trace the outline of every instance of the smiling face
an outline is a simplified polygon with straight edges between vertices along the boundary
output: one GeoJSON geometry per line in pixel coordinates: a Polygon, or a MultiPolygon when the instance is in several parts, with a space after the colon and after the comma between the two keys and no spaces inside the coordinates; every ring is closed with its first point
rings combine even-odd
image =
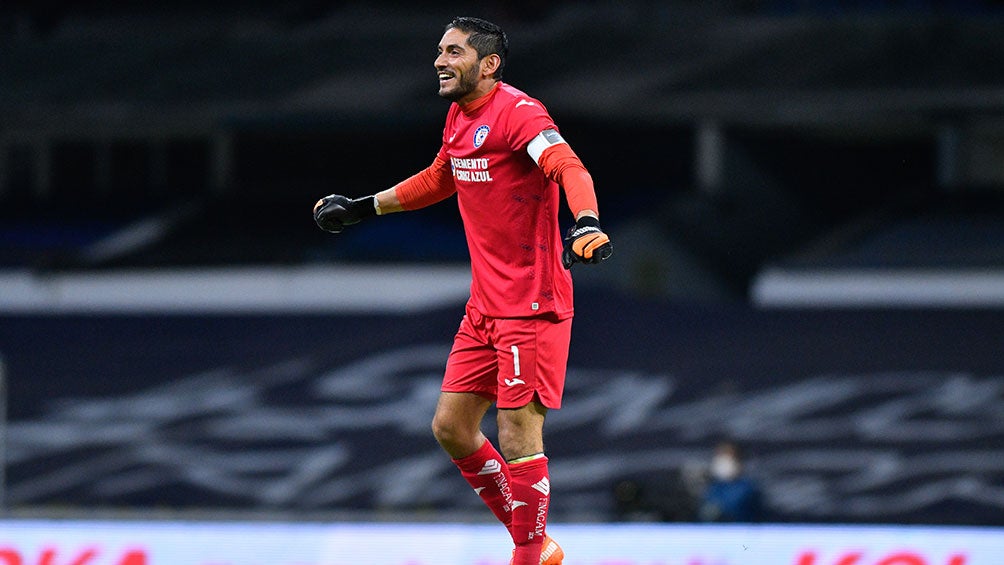
{"type": "Polygon", "coordinates": [[[471,101],[488,92],[495,82],[491,75],[494,71],[491,57],[479,58],[477,51],[467,41],[469,34],[454,27],[446,31],[438,46],[438,55],[434,63],[439,80],[439,96],[463,104],[471,101]]]}

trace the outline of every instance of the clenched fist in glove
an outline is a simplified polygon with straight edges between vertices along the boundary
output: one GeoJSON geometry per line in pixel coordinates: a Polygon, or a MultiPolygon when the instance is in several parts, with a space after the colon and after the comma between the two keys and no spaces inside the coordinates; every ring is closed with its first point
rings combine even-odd
{"type": "Polygon", "coordinates": [[[596,264],[608,258],[612,253],[612,245],[609,238],[601,229],[598,219],[591,216],[582,216],[573,227],[568,230],[562,255],[562,262],[565,269],[570,269],[573,264],[577,262],[588,264],[596,264]]]}
{"type": "Polygon", "coordinates": [[[321,199],[315,204],[313,214],[315,221],[320,228],[331,233],[340,233],[347,226],[357,223],[366,218],[377,215],[375,197],[372,195],[356,199],[350,199],[342,195],[332,194],[321,199]]]}

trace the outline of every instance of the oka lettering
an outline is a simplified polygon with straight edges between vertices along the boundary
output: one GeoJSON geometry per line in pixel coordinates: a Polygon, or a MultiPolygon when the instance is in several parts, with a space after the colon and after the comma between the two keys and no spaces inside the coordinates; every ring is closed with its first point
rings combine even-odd
{"type": "Polygon", "coordinates": [[[849,552],[839,556],[832,562],[818,559],[815,552],[804,552],[796,562],[796,565],[967,565],[968,561],[964,554],[956,554],[951,556],[945,562],[926,559],[922,554],[907,551],[881,556],[875,560],[861,552],[849,552]]]}
{"type": "Polygon", "coordinates": [[[60,551],[55,548],[45,548],[36,556],[20,552],[16,549],[0,547],[0,565],[149,565],[148,554],[143,550],[129,550],[120,555],[102,554],[98,549],[90,548],[74,552],[70,551],[60,551]]]}

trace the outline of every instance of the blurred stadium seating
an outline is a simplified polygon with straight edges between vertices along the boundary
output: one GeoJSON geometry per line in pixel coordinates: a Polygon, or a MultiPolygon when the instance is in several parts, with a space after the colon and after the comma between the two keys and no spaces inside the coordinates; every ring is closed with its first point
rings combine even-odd
{"type": "MultiPolygon", "coordinates": [[[[1004,71],[992,62],[1004,51],[999,3],[857,2],[557,3],[533,12],[503,1],[489,4],[485,14],[509,26],[513,40],[509,80],[546,102],[597,178],[607,224],[639,239],[624,241],[634,248],[632,288],[686,296],[688,284],[644,263],[645,254],[670,247],[701,287],[723,289],[716,296],[742,297],[764,264],[819,257],[822,249],[845,255],[855,250],[841,239],[851,232],[883,230],[890,215],[913,223],[915,232],[945,229],[945,223],[924,222],[944,206],[963,211],[975,197],[981,214],[996,211],[1003,174],[994,163],[1001,150],[1004,71]]],[[[46,268],[408,260],[464,261],[463,248],[394,250],[403,230],[397,221],[370,228],[371,254],[326,238],[312,227],[306,212],[317,196],[336,190],[358,195],[388,186],[424,166],[436,151],[444,106],[431,90],[431,46],[450,13],[431,4],[310,2],[141,5],[137,3],[12,3],[1,12],[0,107],[6,117],[0,130],[0,262],[46,268]],[[88,248],[145,220],[147,236],[97,255],[88,248]]],[[[421,213],[404,228],[451,236],[459,229],[455,212],[437,209],[421,213]]]]}
{"type": "MultiPolygon", "coordinates": [[[[716,434],[746,434],[767,485],[772,517],[780,521],[937,523],[1001,525],[1000,412],[1004,391],[999,310],[1004,304],[1004,87],[1004,7],[1001,2],[733,0],[483,3],[480,14],[507,27],[513,44],[506,79],[544,102],[596,180],[605,226],[615,238],[614,269],[576,269],[577,286],[599,306],[582,311],[572,357],[571,409],[557,415],[556,468],[568,494],[554,505],[558,519],[613,519],[608,489],[622,469],[658,479],[662,469],[701,457],[716,434]],[[601,393],[618,393],[625,406],[613,414],[601,393]],[[842,312],[830,307],[916,307],[842,312]]],[[[361,196],[391,185],[432,162],[447,105],[435,95],[432,62],[441,28],[456,14],[433,2],[66,2],[17,0],[0,4],[0,337],[11,399],[8,503],[52,509],[94,506],[263,510],[281,518],[366,509],[481,515],[476,499],[456,501],[440,456],[429,440],[425,414],[399,409],[399,396],[429,402],[458,312],[439,301],[337,310],[354,296],[317,297],[331,308],[308,316],[300,302],[277,312],[219,312],[193,300],[195,312],[89,311],[84,296],[67,311],[16,302],[23,286],[64,299],[69,277],[196,268],[263,268],[282,273],[317,267],[447,267],[451,294],[467,259],[458,213],[447,205],[364,224],[336,238],[317,230],[308,213],[317,198],[332,191],[361,196]],[[408,463],[427,473],[410,476],[418,501],[376,482],[408,463]],[[410,453],[403,462],[371,448],[374,438],[410,453]],[[383,385],[361,394],[360,375],[383,385]]],[[[355,286],[415,282],[377,270],[355,286]]],[[[292,293],[312,294],[281,277],[262,277],[292,293]]]]}

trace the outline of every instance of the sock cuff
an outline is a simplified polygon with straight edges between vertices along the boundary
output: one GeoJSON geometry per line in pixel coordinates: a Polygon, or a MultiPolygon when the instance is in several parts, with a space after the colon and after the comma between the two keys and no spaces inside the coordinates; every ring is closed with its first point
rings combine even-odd
{"type": "Polygon", "coordinates": [[[501,456],[494,447],[489,440],[486,440],[479,449],[470,455],[457,459],[451,459],[454,463],[462,472],[477,473],[483,471],[488,463],[494,460],[499,468],[500,471],[505,463],[501,456]]]}
{"type": "Polygon", "coordinates": [[[524,463],[543,458],[546,458],[544,452],[534,454],[509,460],[506,462],[510,465],[524,463]]]}
{"type": "Polygon", "coordinates": [[[547,466],[548,458],[542,455],[541,457],[535,458],[530,460],[518,462],[512,462],[508,463],[511,474],[516,475],[527,473],[529,473],[537,469],[547,466]]]}

